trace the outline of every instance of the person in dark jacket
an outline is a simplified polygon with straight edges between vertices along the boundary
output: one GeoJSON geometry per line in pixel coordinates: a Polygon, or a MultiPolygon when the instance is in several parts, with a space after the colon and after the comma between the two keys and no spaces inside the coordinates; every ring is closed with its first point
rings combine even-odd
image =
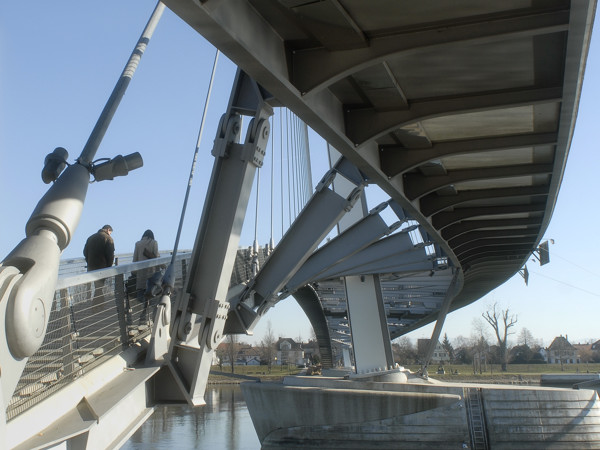
{"type": "MultiPolygon", "coordinates": [[[[114,256],[114,242],[111,236],[113,229],[110,225],[104,225],[99,231],[88,238],[84,247],[83,252],[87,265],[87,271],[90,271],[113,266],[114,256]]],[[[94,281],[94,297],[92,303],[96,308],[104,302],[104,296],[103,292],[105,279],[101,279],[94,281]]]]}
{"type": "Polygon", "coordinates": [[[87,271],[95,270],[112,266],[114,261],[114,242],[111,236],[113,230],[110,225],[104,225],[99,231],[88,238],[84,247],[83,252],[87,265],[87,271]]]}

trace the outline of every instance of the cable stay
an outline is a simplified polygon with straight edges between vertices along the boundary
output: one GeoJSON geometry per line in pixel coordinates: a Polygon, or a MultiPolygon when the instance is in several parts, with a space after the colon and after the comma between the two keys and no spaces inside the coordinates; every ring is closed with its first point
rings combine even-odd
{"type": "MultiPolygon", "coordinates": [[[[174,290],[176,275],[176,260],[179,243],[180,238],[194,175],[199,151],[202,141],[202,136],[207,112],[212,91],[213,83],[218,61],[219,52],[218,48],[215,52],[212,70],[202,115],[197,139],[192,161],[177,232],[170,263],[164,273],[158,272],[148,280],[148,284],[145,295],[150,297],[161,295],[161,299],[157,307],[156,318],[162,322],[161,325],[165,327],[169,326],[171,318],[171,296],[174,290]]],[[[153,361],[160,355],[166,353],[166,347],[167,343],[166,339],[158,340],[153,334],[151,341],[146,357],[146,361],[153,361]]]]}

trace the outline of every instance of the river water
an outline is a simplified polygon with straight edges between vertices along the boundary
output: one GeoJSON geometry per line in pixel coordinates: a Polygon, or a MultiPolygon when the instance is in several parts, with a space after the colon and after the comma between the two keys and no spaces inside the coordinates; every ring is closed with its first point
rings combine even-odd
{"type": "Polygon", "coordinates": [[[185,405],[158,407],[154,413],[132,436],[122,449],[168,449],[173,450],[178,449],[256,450],[261,448],[239,385],[209,385],[205,394],[206,406],[195,408],[185,405]]]}

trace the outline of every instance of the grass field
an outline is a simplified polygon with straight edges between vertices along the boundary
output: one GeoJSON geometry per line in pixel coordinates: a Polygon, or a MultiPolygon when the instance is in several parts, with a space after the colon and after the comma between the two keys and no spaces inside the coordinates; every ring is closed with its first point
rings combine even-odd
{"type": "MultiPolygon", "coordinates": [[[[266,366],[243,366],[234,366],[234,375],[242,375],[260,378],[262,380],[278,380],[285,376],[298,374],[301,370],[294,365],[271,366],[271,370],[266,366]]],[[[230,381],[234,379],[233,377],[224,375],[218,375],[211,373],[209,378],[209,382],[221,382],[230,381]]],[[[218,366],[212,366],[211,371],[220,371],[222,372],[231,373],[231,366],[225,365],[221,368],[218,366]]]]}
{"type": "MultiPolygon", "coordinates": [[[[593,364],[575,364],[563,365],[562,370],[560,364],[508,364],[506,372],[501,372],[499,364],[487,364],[487,369],[481,373],[474,373],[472,365],[456,365],[450,364],[444,365],[444,374],[437,374],[438,365],[431,365],[429,368],[429,376],[437,379],[447,381],[476,381],[485,383],[525,381],[530,382],[539,382],[541,375],[553,373],[557,374],[580,373],[600,373],[600,364],[595,363],[593,364]]],[[[413,364],[405,367],[414,372],[418,371],[421,367],[413,364]]]]}
{"type": "MultiPolygon", "coordinates": [[[[428,374],[433,378],[446,381],[474,381],[487,383],[518,382],[522,381],[535,383],[539,382],[541,374],[552,373],[564,374],[571,373],[600,373],[600,364],[573,364],[565,365],[561,368],[561,364],[509,364],[506,372],[501,372],[499,364],[488,364],[486,371],[474,374],[472,365],[462,365],[448,364],[444,365],[445,374],[436,374],[438,365],[430,365],[428,374]]],[[[285,366],[274,366],[269,370],[267,366],[234,366],[234,374],[255,377],[265,380],[278,380],[285,376],[297,374],[302,370],[293,365],[285,366]]],[[[211,374],[208,382],[231,382],[235,380],[229,376],[211,374]]],[[[218,367],[213,365],[212,370],[231,373],[231,366],[218,367]]],[[[404,367],[416,373],[421,367],[417,365],[408,365],[404,367]]]]}

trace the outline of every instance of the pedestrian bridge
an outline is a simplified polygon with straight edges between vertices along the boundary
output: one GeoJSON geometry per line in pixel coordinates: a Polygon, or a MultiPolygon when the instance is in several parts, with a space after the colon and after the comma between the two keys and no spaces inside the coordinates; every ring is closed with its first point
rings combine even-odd
{"type": "MultiPolygon", "coordinates": [[[[464,0],[447,7],[439,2],[244,0],[167,0],[163,3],[240,67],[213,144],[214,167],[193,251],[167,258],[119,266],[91,273],[61,275],[55,284],[58,260],[76,228],[91,174],[99,181],[127,173],[127,161],[112,161],[101,168],[92,163],[98,144],[148,42],[163,5],[159,4],[80,157],[66,169],[60,154],[48,155],[44,181],[55,181],[26,224],[27,237],[3,262],[0,271],[4,341],[0,343],[2,398],[8,414],[0,422],[0,435],[8,436],[10,447],[45,447],[66,442],[78,446],[117,447],[162,402],[201,404],[214,349],[227,334],[251,333],[257,322],[277,303],[293,295],[310,318],[326,363],[333,366],[335,342],[352,348],[351,376],[398,375],[391,352],[390,340],[435,321],[431,342],[436,344],[447,313],[474,302],[519,272],[532,254],[547,255],[541,241],[553,213],[573,135],[595,8],[595,0],[541,2],[464,0]],[[239,238],[255,173],[267,155],[272,110],[284,105],[328,142],[331,165],[276,246],[239,250],[239,238]],[[126,287],[132,271],[163,269],[153,292],[156,310],[151,328],[147,322],[143,305],[126,287]],[[389,197],[381,205],[367,205],[363,189],[376,183],[389,197]],[[108,279],[102,302],[94,304],[90,287],[99,277],[108,279]],[[252,118],[241,144],[241,115],[252,118]],[[397,220],[389,225],[380,214],[389,207],[397,220]],[[339,234],[328,242],[322,242],[336,226],[339,234]],[[126,173],[107,172],[116,165],[126,173]]],[[[460,408],[467,397],[459,392],[445,397],[432,390],[431,399],[460,408]]],[[[462,427],[467,421],[461,412],[456,421],[462,427]]]]}
{"type": "MultiPolygon", "coordinates": [[[[131,262],[132,254],[116,255],[120,265],[87,273],[84,259],[62,260],[53,306],[44,341],[40,348],[28,361],[7,409],[7,419],[12,419],[83,376],[112,357],[139,345],[149,338],[159,297],[154,296],[146,303],[139,297],[134,286],[127,282],[134,273],[150,275],[165,269],[171,260],[170,256],[136,263],[131,262]],[[95,301],[93,281],[105,280],[102,301],[95,301]]],[[[344,363],[350,365],[353,361],[343,361],[343,348],[352,347],[343,277],[324,275],[310,281],[314,288],[301,290],[293,295],[307,315],[316,334],[323,366],[325,370],[344,363]]],[[[392,335],[401,333],[402,329],[430,315],[444,295],[437,283],[428,273],[399,278],[390,276],[382,278],[387,322],[392,335]]],[[[249,282],[252,278],[253,248],[238,249],[230,284],[234,286],[249,282]]],[[[183,251],[176,258],[176,290],[181,291],[189,267],[191,251],[183,251]]],[[[421,259],[434,266],[422,245],[412,243],[409,235],[405,233],[405,238],[413,249],[421,252],[421,259]]],[[[258,263],[262,266],[268,257],[269,249],[260,247],[258,253],[258,263]]]]}

